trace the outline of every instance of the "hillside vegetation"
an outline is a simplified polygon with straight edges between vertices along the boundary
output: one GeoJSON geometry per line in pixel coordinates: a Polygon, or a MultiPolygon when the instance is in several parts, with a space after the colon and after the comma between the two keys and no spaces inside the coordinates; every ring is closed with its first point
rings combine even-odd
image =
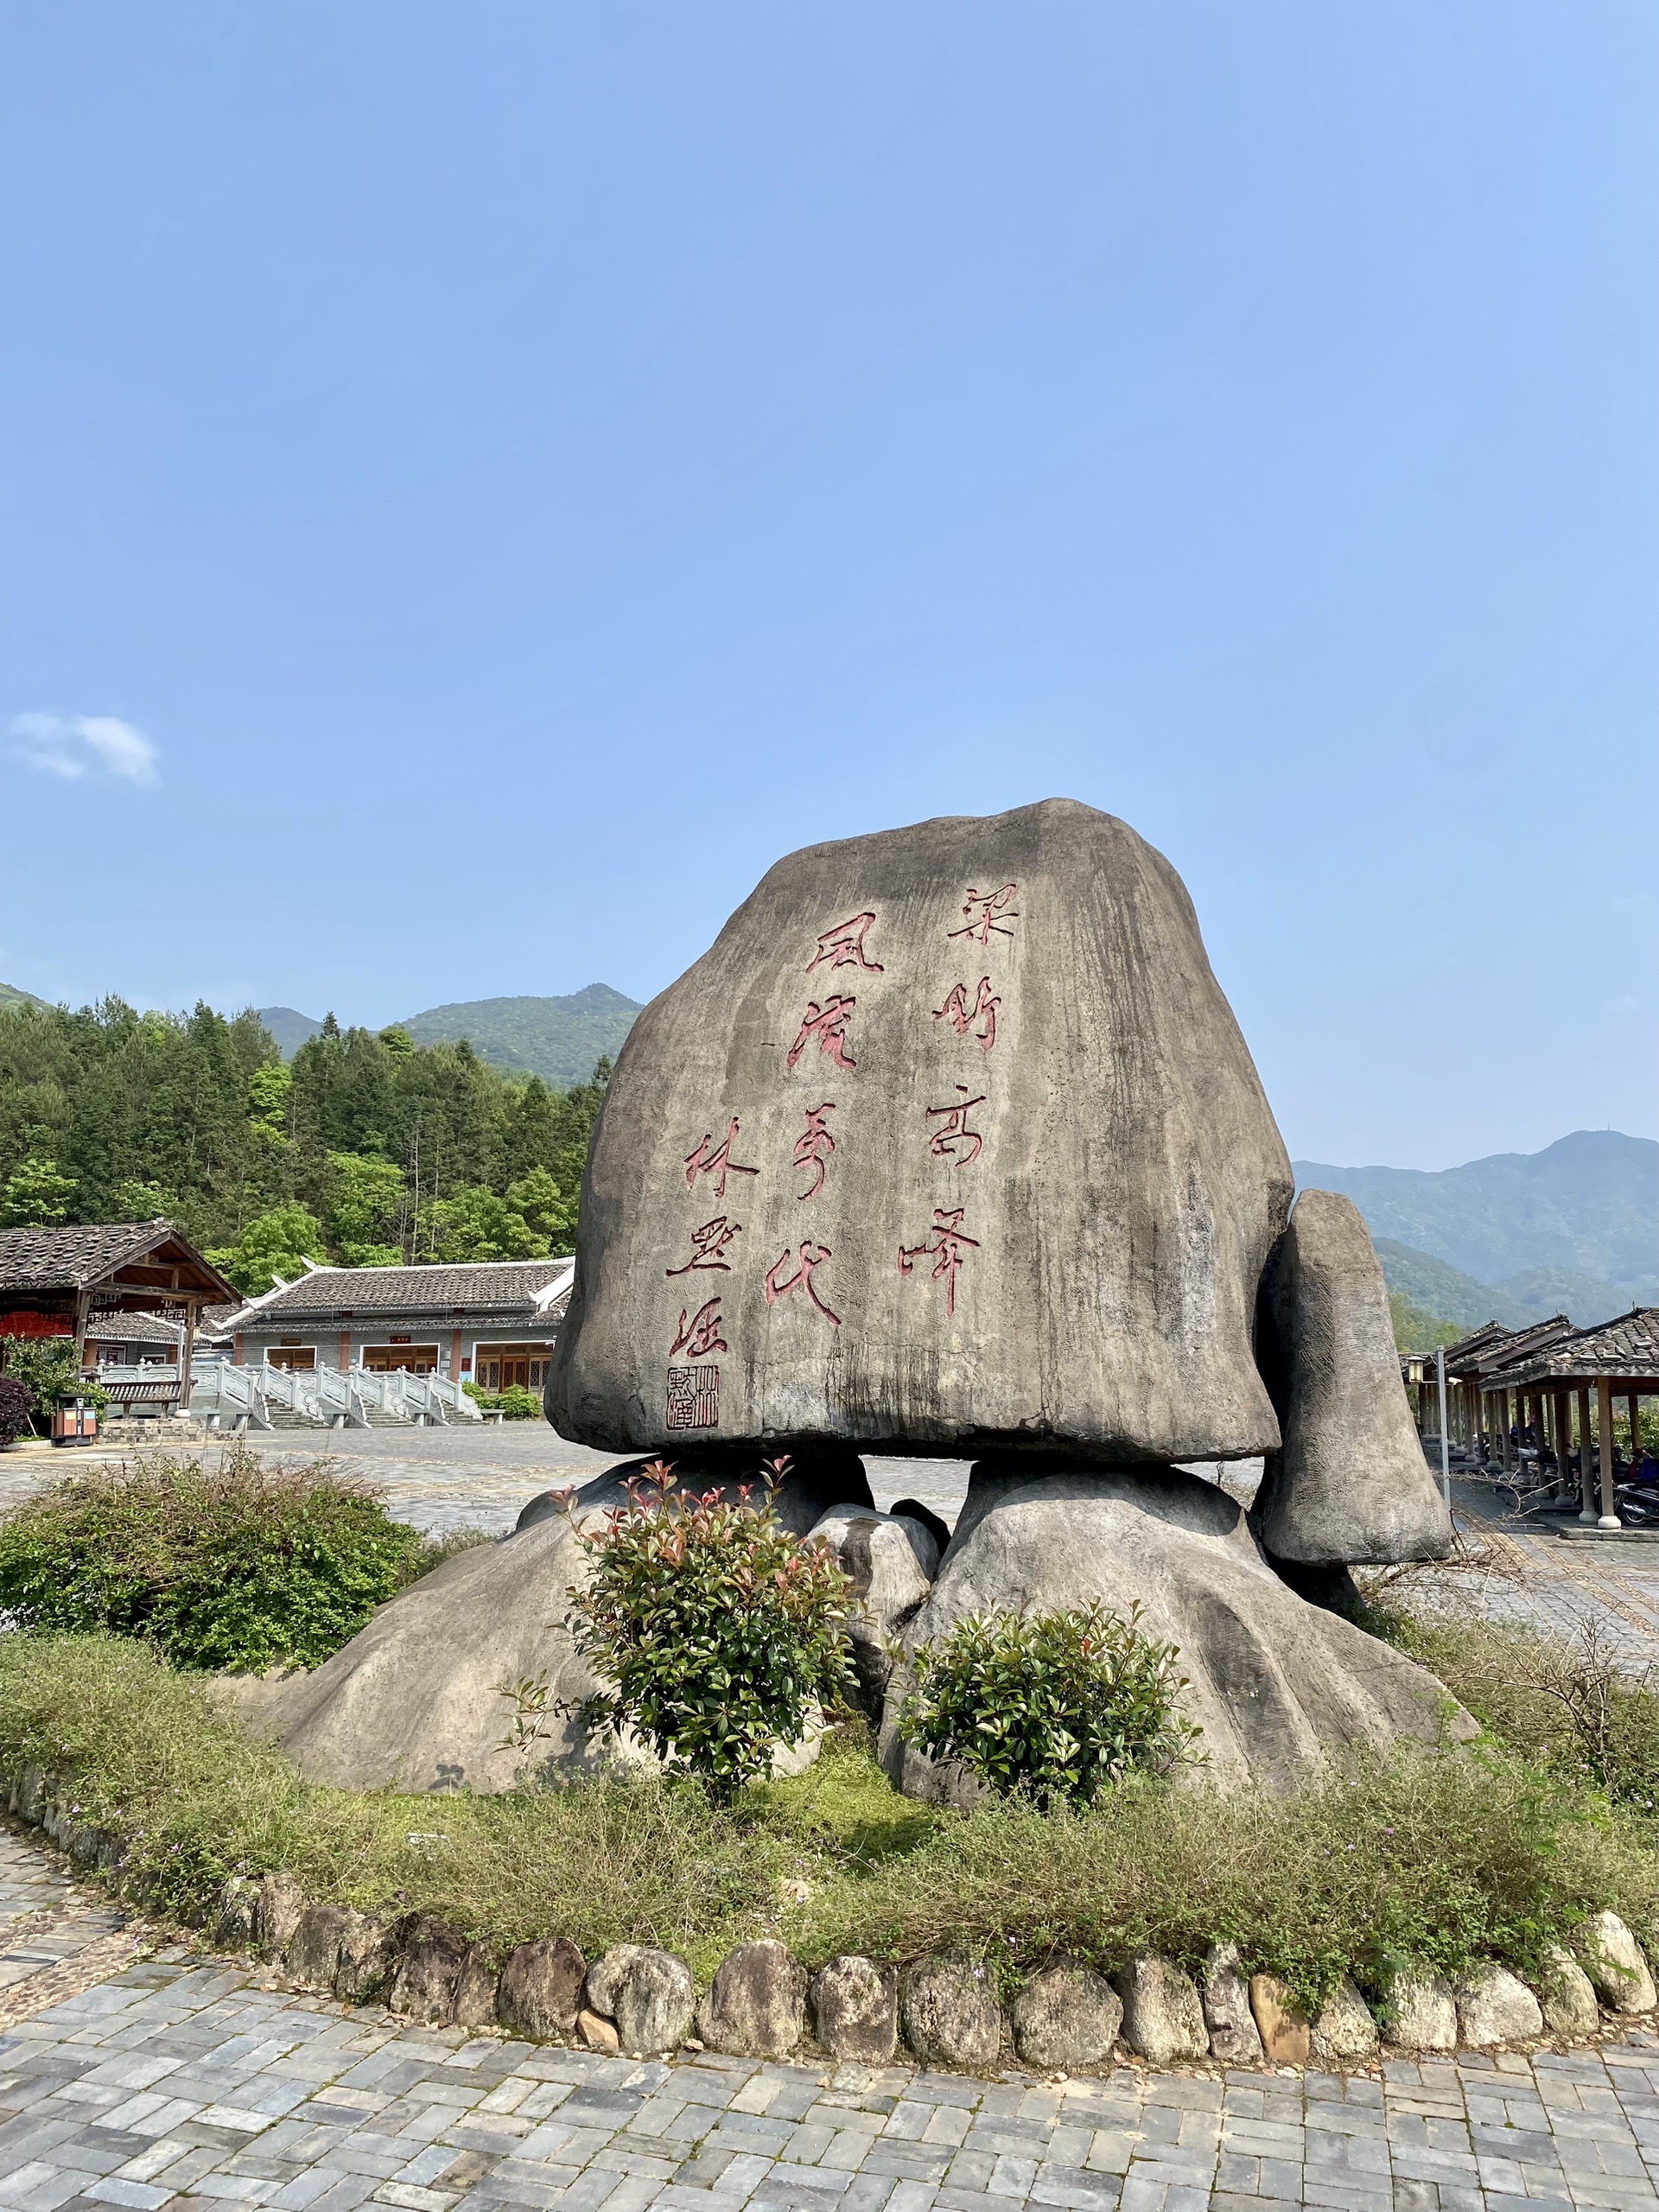
{"type": "Polygon", "coordinates": [[[1354,1198],[1376,1239],[1389,1239],[1446,1263],[1541,1314],[1564,1309],[1586,1325],[1638,1303],[1659,1303],[1659,1143],[1610,1131],[1578,1131],[1534,1154],[1497,1154],[1439,1172],[1294,1162],[1297,1184],[1343,1192],[1354,1198]]]}
{"type": "MultiPolygon", "coordinates": [[[[563,1087],[584,1081],[600,1058],[614,1058],[640,1009],[638,1003],[605,985],[597,983],[565,996],[514,996],[443,1005],[410,1017],[397,1025],[419,1044],[468,1042],[479,1057],[505,1069],[533,1074],[563,1087]]],[[[260,1008],[260,1016],[287,1059],[321,1030],[321,1022],[289,1007],[260,1008]]]]}
{"type": "Polygon", "coordinates": [[[202,1004],[189,1017],[137,1011],[113,998],[79,1012],[29,1005],[0,1007],[0,1225],[172,1218],[247,1292],[300,1274],[306,1257],[366,1265],[540,1256],[574,1249],[576,1203],[586,1153],[609,1070],[602,1059],[588,1081],[564,1091],[497,1071],[463,1044],[421,1046],[399,1030],[341,1032],[331,1019],[288,1065],[254,1013],[228,1020],[202,1004]]]}

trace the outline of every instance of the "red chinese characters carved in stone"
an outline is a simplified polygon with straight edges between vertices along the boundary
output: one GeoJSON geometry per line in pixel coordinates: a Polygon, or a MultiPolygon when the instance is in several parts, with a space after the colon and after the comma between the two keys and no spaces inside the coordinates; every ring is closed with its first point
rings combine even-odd
{"type": "Polygon", "coordinates": [[[820,1051],[829,1055],[839,1069],[851,1071],[857,1065],[846,1050],[845,1027],[856,1002],[855,996],[832,996],[823,1007],[810,1000],[798,1037],[786,1055],[786,1065],[792,1070],[797,1065],[810,1040],[816,1036],[820,1051]]]}
{"type": "Polygon", "coordinates": [[[932,1224],[925,1242],[915,1248],[899,1248],[898,1262],[900,1274],[910,1275],[918,1259],[931,1258],[934,1260],[930,1279],[945,1281],[947,1315],[954,1315],[956,1275],[963,1263],[964,1248],[977,1249],[978,1241],[966,1236],[962,1230],[965,1209],[935,1209],[932,1224]]]}
{"type": "Polygon", "coordinates": [[[962,1167],[972,1163],[982,1149],[982,1135],[969,1128],[967,1116],[973,1108],[986,1102],[985,1093],[969,1098],[967,1085],[957,1084],[961,1098],[956,1104],[932,1107],[925,1109],[926,1119],[939,1121],[940,1126],[931,1132],[930,1149],[934,1157],[949,1160],[962,1167]]]}
{"type": "Polygon", "coordinates": [[[960,1035],[972,1031],[986,1053],[995,1046],[997,1032],[997,1011],[1001,1003],[1000,997],[991,992],[988,976],[980,977],[976,1001],[969,1007],[966,985],[959,982],[952,988],[941,1007],[934,1011],[933,1019],[949,1018],[960,1035]]]}
{"type": "Polygon", "coordinates": [[[814,957],[806,965],[809,973],[825,963],[832,969],[851,965],[872,973],[884,973],[882,964],[868,958],[864,947],[864,938],[876,918],[874,909],[859,914],[819,935],[814,957]]]}
{"type": "Polygon", "coordinates": [[[964,926],[946,932],[949,938],[967,938],[985,946],[992,932],[1011,938],[1015,934],[1009,925],[1020,912],[1009,905],[1018,884],[1011,881],[993,893],[984,893],[971,887],[961,912],[969,918],[964,926]]]}
{"type": "Polygon", "coordinates": [[[735,1116],[731,1119],[726,1138],[716,1147],[713,1146],[712,1133],[706,1133],[692,1154],[687,1156],[684,1164],[688,1188],[694,1188],[699,1174],[715,1176],[715,1196],[724,1198],[728,1173],[754,1176],[760,1173],[757,1167],[740,1165],[731,1158],[731,1148],[739,1133],[740,1122],[735,1116]]]}
{"type": "Polygon", "coordinates": [[[730,1348],[721,1334],[721,1324],[719,1297],[709,1300],[690,1319],[685,1308],[681,1311],[678,1330],[670,1350],[671,1358],[683,1352],[690,1360],[700,1360],[730,1348]]]}
{"type": "Polygon", "coordinates": [[[765,1294],[769,1306],[798,1288],[804,1288],[814,1306],[831,1323],[840,1326],[840,1317],[830,1308],[817,1292],[813,1278],[816,1269],[832,1256],[828,1245],[815,1244],[809,1239],[794,1250],[786,1246],[765,1278],[765,1294]]]}
{"type": "Polygon", "coordinates": [[[806,1189],[798,1192],[798,1199],[803,1201],[816,1195],[825,1179],[827,1157],[836,1149],[835,1138],[830,1134],[824,1117],[835,1109],[835,1101],[826,1101],[818,1106],[806,1109],[806,1127],[793,1149],[792,1165],[812,1171],[814,1178],[806,1189]]]}
{"type": "Polygon", "coordinates": [[[728,1217],[721,1215],[691,1230],[693,1255],[683,1265],[664,1271],[670,1278],[696,1269],[715,1269],[730,1272],[729,1263],[721,1255],[736,1236],[742,1233],[742,1224],[729,1221],[728,1217]]]}

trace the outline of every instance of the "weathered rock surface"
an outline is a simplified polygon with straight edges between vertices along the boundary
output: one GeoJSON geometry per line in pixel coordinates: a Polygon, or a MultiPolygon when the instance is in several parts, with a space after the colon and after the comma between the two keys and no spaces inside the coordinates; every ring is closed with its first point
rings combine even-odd
{"type": "Polygon", "coordinates": [[[453,2023],[465,2026],[493,2025],[497,2018],[499,1972],[484,1946],[474,1942],[466,1949],[456,1985],[449,2017],[453,2023]]]}
{"type": "Polygon", "coordinates": [[[587,1965],[581,1950],[569,1938],[559,1936],[529,1941],[514,1948],[502,1970],[497,1998],[497,2015],[503,2024],[537,2040],[568,2037],[575,2032],[587,1977],[587,1965]]]}
{"type": "Polygon", "coordinates": [[[466,1940],[454,1927],[432,1916],[421,1915],[411,1926],[391,1980],[386,2002],[391,2011],[429,2023],[448,2023],[452,2017],[457,1990],[469,1949],[466,1940]]]}
{"type": "Polygon", "coordinates": [[[620,2050],[620,2040],[615,2023],[586,2008],[578,2014],[577,2029],[583,2044],[589,2050],[605,2056],[618,2056],[620,2050]]]}
{"type": "Polygon", "coordinates": [[[1569,2039],[1594,2034],[1601,2018],[1594,1986],[1579,1962],[1562,1945],[1552,1944],[1545,1950],[1539,1993],[1545,2024],[1552,2033],[1569,2039]]]}
{"type": "Polygon", "coordinates": [[[285,1962],[289,1974],[304,1986],[332,1993],[339,1967],[342,1942],[362,1916],[344,1905],[315,1904],[302,1910],[287,1947],[285,1962]]]}
{"type": "Polygon", "coordinates": [[[854,1603],[847,1624],[848,1641],[858,1684],[860,1702],[871,1718],[879,1721],[893,1663],[888,1650],[929,1595],[930,1584],[918,1561],[916,1537],[926,1541],[926,1531],[871,1509],[837,1505],[823,1516],[811,1532],[812,1539],[831,1549],[852,1585],[854,1603]]]}
{"type": "MultiPolygon", "coordinates": [[[[1262,1556],[1239,1505],[1218,1487],[1177,1470],[1088,1471],[1041,1475],[1020,1462],[975,1465],[957,1528],[930,1596],[904,1633],[908,1650],[976,1613],[1073,1609],[1097,1598],[1123,1614],[1140,1599],[1145,1633],[1179,1646],[1182,1711],[1202,1728],[1206,1778],[1228,1784],[1251,1776],[1271,1787],[1288,1787],[1330,1752],[1348,1744],[1388,1745],[1402,1736],[1437,1740],[1446,1694],[1431,1675],[1350,1622],[1298,1599],[1262,1556]]],[[[884,1767],[908,1796],[971,1803],[976,1785],[903,1743],[890,1719],[880,1738],[884,1767]]],[[[904,1683],[902,1669],[888,1700],[891,1715],[904,1683]]],[[[1464,1715],[1454,1732],[1472,1735],[1476,1726],[1464,1715]]]]}
{"type": "Polygon", "coordinates": [[[1390,2044],[1407,2052],[1448,2052],[1457,2048],[1458,2020],[1455,1996],[1451,1984],[1440,1975],[1403,1970],[1394,1975],[1382,1993],[1388,2037],[1390,2044]]]}
{"type": "Polygon", "coordinates": [[[1444,1557],[1454,1542],[1450,1516],[1428,1470],[1401,1384],[1386,1284],[1363,1217],[1346,1196],[1304,1190],[1266,1268],[1257,1353],[1279,1416],[1283,1444],[1268,1456],[1252,1512],[1262,1543],[1278,1559],[1319,1566],[1444,1557]]]}
{"type": "MultiPolygon", "coordinates": [[[[747,1487],[756,1504],[769,1497],[777,1522],[794,1535],[805,1535],[830,1510],[842,1505],[875,1510],[862,1459],[852,1450],[788,1450],[789,1465],[780,1479],[769,1480],[766,1461],[778,1455],[752,1448],[713,1449],[706,1445],[664,1452],[661,1463],[671,1466],[678,1489],[702,1495],[713,1491],[731,1500],[747,1487]]],[[[655,1481],[647,1471],[659,1463],[656,1459],[637,1458],[607,1471],[571,1493],[556,1488],[537,1494],[522,1509],[514,1529],[516,1534],[575,1508],[581,1520],[630,1503],[629,1480],[655,1481]]]]}
{"type": "Polygon", "coordinates": [[[548,1415],[564,1435],[612,1450],[671,1451],[689,1440],[836,1442],[880,1450],[1060,1446],[1072,1458],[1111,1464],[1246,1455],[1275,1447],[1279,1430],[1250,1351],[1256,1286],[1292,1194],[1288,1160],[1237,1027],[1210,969],[1189,898],[1170,866],[1121,822],[1071,801],[1052,800],[989,818],[947,818],[801,851],[775,866],[700,961],[638,1018],[612,1077],[585,1176],[574,1292],[547,1387],[548,1415]]]}
{"type": "Polygon", "coordinates": [[[298,1926],[307,1903],[298,1878],[284,1870],[264,1873],[259,1879],[258,1892],[254,1907],[252,1931],[256,1945],[272,1959],[282,1958],[298,1926]]]}
{"type": "Polygon", "coordinates": [[[896,1501],[891,1510],[892,1516],[907,1525],[923,1573],[931,1581],[950,1539],[950,1529],[941,1516],[919,1501],[907,1498],[896,1501]]]}
{"type": "Polygon", "coordinates": [[[1612,2012],[1623,2014],[1642,2013],[1653,2008],[1656,2000],[1654,1980],[1644,1955],[1626,1923],[1608,1910],[1590,1918],[1579,1931],[1580,1947],[1586,1972],[1602,2002],[1612,2012]]]}
{"type": "Polygon", "coordinates": [[[952,1961],[927,1961],[911,1967],[902,1980],[902,2010],[905,2036],[911,2050],[925,2065],[940,2065],[982,2071],[995,2065],[1001,2043],[1001,2015],[985,1969],[952,1961]]]}
{"type": "MultiPolygon", "coordinates": [[[[628,1499],[616,1472],[609,1471],[575,1494],[575,1523],[562,1502],[503,1541],[461,1552],[378,1611],[357,1637],[315,1671],[276,1684],[242,1679],[226,1684],[250,1733],[275,1738],[308,1779],[339,1788],[499,1792],[515,1787],[525,1771],[591,1770],[607,1758],[644,1758],[637,1746],[594,1746],[559,1702],[588,1697],[599,1687],[564,1626],[566,1590],[586,1580],[589,1561],[576,1531],[628,1499]],[[540,1738],[530,1754],[502,1748],[513,1713],[499,1687],[545,1673],[550,1689],[540,1738]]],[[[849,1453],[837,1485],[821,1470],[812,1484],[790,1494],[801,1533],[822,1515],[824,1491],[855,1484],[870,1495],[861,1461],[849,1453]]],[[[778,1772],[797,1771],[817,1754],[817,1740],[780,1752],[778,1772]]]]}
{"type": "Polygon", "coordinates": [[[1027,2065],[1046,2069],[1084,2069],[1105,2064],[1116,2041],[1123,2018],[1123,2004],[1109,1980],[1080,1962],[1059,1961],[1037,1973],[1020,1993],[1011,2009],[1010,2019],[1017,2054],[1027,2065]]]}
{"type": "Polygon", "coordinates": [[[376,1919],[353,1913],[343,1933],[334,1983],[334,1995],[345,2002],[366,2003],[381,1998],[398,1962],[394,1929],[376,1919]]]}
{"type": "Polygon", "coordinates": [[[1264,2055],[1261,2037],[1250,2007],[1248,1980],[1244,1975],[1237,1945],[1218,1942],[1208,1955],[1199,1986],[1211,2056],[1230,2065],[1259,2063],[1264,2055]]]}
{"type": "Polygon", "coordinates": [[[1345,1976],[1326,1997],[1313,2024],[1312,2040],[1314,2056],[1327,2063],[1341,2063],[1364,2061],[1375,2056],[1380,2044],[1376,2023],[1358,1988],[1345,1976]]]}
{"type": "Polygon", "coordinates": [[[228,1878],[219,1893],[213,1928],[213,1939],[219,1948],[238,1952],[253,1947],[260,1884],[252,1878],[239,1875],[228,1878]]]}
{"type": "Polygon", "coordinates": [[[689,1967],[677,1955],[652,1948],[626,1944],[611,1948],[589,1970],[587,1983],[588,2006],[594,2013],[614,2020],[622,2051],[650,2056],[678,2048],[689,2033],[696,2009],[696,1988],[689,1967]]]}
{"type": "Polygon", "coordinates": [[[1117,1980],[1117,1990],[1122,2003],[1122,2035],[1130,2048],[1154,2064],[1167,2064],[1176,2060],[1207,2056],[1209,2038],[1198,1990],[1192,1979],[1170,1961],[1149,1954],[1133,1960],[1117,1980]]]}
{"type": "Polygon", "coordinates": [[[741,1943],[722,1961],[696,2013],[699,2037],[709,2049],[722,2054],[780,2058],[794,2049],[804,2035],[807,1974],[782,1943],[769,1939],[741,1943]]]}
{"type": "Polygon", "coordinates": [[[890,2064],[897,2049],[899,1976],[896,1970],[857,1955],[842,1955],[829,1961],[812,1980],[810,1996],[817,2038],[825,2050],[842,2061],[874,2066],[890,2064]]]}
{"type": "Polygon", "coordinates": [[[1312,2057],[1312,2024],[1287,1983],[1278,1976],[1259,1973],[1249,1979],[1249,1999],[1265,2056],[1271,2064],[1306,2066],[1312,2057]]]}
{"type": "Polygon", "coordinates": [[[1491,1962],[1474,1967],[1457,1981],[1454,1991],[1461,2042],[1471,2048],[1482,2048],[1536,2037],[1543,2032],[1543,2017],[1537,1999],[1523,1982],[1503,1967],[1491,1962]]]}
{"type": "MultiPolygon", "coordinates": [[[[275,1738],[308,1779],[337,1788],[498,1791],[512,1787],[524,1760],[520,1753],[499,1749],[513,1716],[498,1686],[548,1673],[553,1700],[587,1697],[598,1687],[563,1624],[564,1590],[587,1573],[585,1553],[563,1514],[501,1542],[461,1552],[380,1609],[357,1637],[315,1671],[277,1684],[238,1684],[238,1702],[249,1732],[275,1738]]],[[[595,1764],[574,1723],[549,1711],[547,1738],[537,1747],[533,1765],[595,1764]]]]}

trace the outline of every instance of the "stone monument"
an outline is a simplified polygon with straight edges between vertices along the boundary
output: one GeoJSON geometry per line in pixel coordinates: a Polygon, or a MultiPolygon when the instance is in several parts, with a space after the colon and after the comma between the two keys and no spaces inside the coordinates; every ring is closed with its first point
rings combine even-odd
{"type": "MultiPolygon", "coordinates": [[[[1151,1632],[1175,1640],[1215,1774],[1287,1785],[1335,1746],[1440,1732],[1446,1699],[1431,1676],[1300,1593],[1325,1594],[1352,1564],[1441,1555],[1452,1533],[1405,1410],[1381,1274],[1362,1220],[1346,1199],[1294,1192],[1288,1160],[1243,1039],[1210,968],[1190,899],[1172,867],[1122,822],[1072,801],[1052,800],[988,818],[952,817],[808,849],[778,862],[700,960],[639,1017],[613,1072],[584,1177],[574,1291],[547,1384],[547,1414],[563,1436],[604,1450],[669,1459],[698,1488],[748,1481],[780,1453],[793,1463],[779,1505],[788,1525],[836,1544],[864,1608],[855,1638],[862,1694],[889,1713],[883,1756],[906,1789],[947,1796],[958,1785],[898,1744],[889,1722],[908,1649],[973,1611],[1141,1601],[1151,1632]],[[936,1572],[932,1535],[874,1513],[861,1452],[975,1459],[967,1504],[936,1572]],[[1261,1455],[1268,1468],[1251,1516],[1200,1469],[1261,1455]]],[[[319,1779],[505,1787],[487,1686],[537,1672],[583,1688],[556,1600],[582,1565],[575,1533],[544,1498],[496,1552],[464,1554],[391,1605],[328,1666],[262,1699],[262,1719],[319,1779]]],[[[579,1495],[583,1516],[615,1502],[620,1470],[579,1495]]],[[[568,1764],[583,1747],[560,1737],[546,1757],[568,1764]]]]}

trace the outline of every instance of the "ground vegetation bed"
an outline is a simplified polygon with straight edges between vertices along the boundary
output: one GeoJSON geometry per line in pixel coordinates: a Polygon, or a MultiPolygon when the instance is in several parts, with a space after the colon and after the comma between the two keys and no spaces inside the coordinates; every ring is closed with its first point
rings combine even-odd
{"type": "Polygon", "coordinates": [[[313,1635],[315,1655],[341,1641],[368,1562],[400,1584],[441,1555],[326,1469],[279,1478],[256,1501],[238,1484],[203,1484],[185,1463],[164,1480],[61,1486],[0,1525],[17,1633],[0,1636],[0,1769],[39,1765],[73,1796],[74,1821],[116,1838],[117,1878],[156,1908],[200,1925],[231,1875],[289,1870],[308,1896],[386,1918],[431,1912],[497,1951],[550,1933],[570,1936],[590,1957],[619,1941],[676,1950],[703,1976],[741,1941],[777,1936],[810,1965],[848,1950],[898,1962],[943,1953],[970,1955],[1009,1983],[1063,1952],[1111,1969],[1150,1949],[1195,1967],[1218,1937],[1236,1941],[1248,1969],[1281,1974],[1311,2006],[1346,1973],[1370,1994],[1408,1961],[1452,1974],[1483,1957],[1535,1974],[1545,1947],[1609,1907],[1649,1943],[1659,1941],[1659,1705],[1599,1652],[1407,1605],[1398,1587],[1376,1592],[1367,1623],[1430,1664],[1488,1731],[1473,1751],[1359,1759],[1294,1798],[1217,1792],[1190,1761],[1165,1774],[1133,1770],[1083,1805],[1018,1792],[967,1813],[904,1800],[880,1771],[864,1723],[842,1713],[808,1775],[712,1790],[696,1777],[586,1779],[486,1797],[341,1792],[308,1784],[275,1749],[245,1740],[213,1665],[258,1663],[251,1643],[231,1662],[181,1590],[206,1592],[238,1551],[266,1609],[238,1597],[229,1618],[313,1635]],[[54,1573],[68,1594],[54,1611],[45,1592],[54,1573]],[[36,1583],[15,1579],[35,1559],[36,1583]]]}

